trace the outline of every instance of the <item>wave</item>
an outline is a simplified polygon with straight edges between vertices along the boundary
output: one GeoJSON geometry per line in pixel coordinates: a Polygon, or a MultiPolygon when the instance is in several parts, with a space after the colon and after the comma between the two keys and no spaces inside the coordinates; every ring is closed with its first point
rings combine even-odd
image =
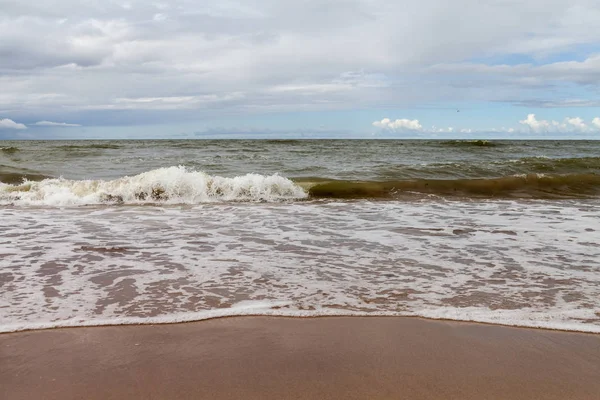
{"type": "Polygon", "coordinates": [[[7,147],[0,147],[0,151],[5,154],[14,154],[20,151],[20,150],[18,147],[10,146],[7,147]]]}
{"type": "Polygon", "coordinates": [[[432,195],[444,197],[479,198],[561,199],[572,198],[592,198],[600,196],[600,174],[538,174],[516,175],[485,179],[412,179],[377,181],[338,180],[320,177],[289,179],[277,174],[271,175],[248,174],[234,177],[215,176],[180,166],[152,170],[138,175],[111,180],[71,180],[60,178],[50,178],[31,171],[7,171],[0,168],[0,204],[64,206],[69,205],[116,204],[196,204],[212,202],[274,202],[313,199],[398,199],[432,195]]]}
{"type": "Polygon", "coordinates": [[[39,173],[39,172],[23,168],[18,168],[4,165],[0,165],[0,186],[2,183],[12,185],[16,184],[20,184],[26,181],[41,181],[52,177],[39,173]]]}
{"type": "Polygon", "coordinates": [[[335,180],[316,182],[298,182],[301,186],[305,187],[312,198],[360,199],[365,198],[400,198],[417,194],[436,195],[446,197],[495,198],[526,198],[539,199],[584,198],[600,196],[600,175],[594,174],[577,174],[555,175],[529,174],[487,179],[428,179],[400,180],[379,182],[373,181],[357,181],[335,180]]]}
{"type": "Polygon", "coordinates": [[[260,139],[256,141],[262,144],[280,144],[284,145],[295,144],[300,144],[304,143],[304,141],[299,139],[260,139]]]}
{"type": "Polygon", "coordinates": [[[114,144],[106,144],[94,143],[96,144],[78,145],[64,145],[56,147],[59,149],[66,150],[75,150],[98,149],[119,149],[122,147],[121,146],[114,144]]]}
{"type": "Polygon", "coordinates": [[[455,147],[497,147],[503,145],[496,141],[483,140],[458,140],[444,141],[440,144],[444,146],[455,147]]]}
{"type": "Polygon", "coordinates": [[[591,170],[600,171],[600,157],[559,158],[535,157],[529,157],[516,160],[510,162],[526,170],[534,172],[560,171],[563,172],[587,172],[591,170]]]}
{"type": "Polygon", "coordinates": [[[600,174],[600,157],[560,158],[536,157],[527,157],[518,159],[494,161],[466,161],[450,163],[404,164],[392,165],[382,165],[378,167],[377,171],[379,180],[430,179],[476,179],[505,177],[514,175],[545,174],[600,174]]]}
{"type": "Polygon", "coordinates": [[[290,180],[278,175],[267,176],[255,174],[249,174],[231,178],[209,175],[203,172],[189,170],[182,166],[156,169],[134,176],[111,180],[86,180],[46,179],[37,182],[27,181],[20,184],[0,184],[0,204],[64,206],[73,205],[110,204],[154,204],[158,203],[177,204],[194,204],[210,202],[239,201],[262,202],[274,202],[307,198],[305,191],[290,180]]]}

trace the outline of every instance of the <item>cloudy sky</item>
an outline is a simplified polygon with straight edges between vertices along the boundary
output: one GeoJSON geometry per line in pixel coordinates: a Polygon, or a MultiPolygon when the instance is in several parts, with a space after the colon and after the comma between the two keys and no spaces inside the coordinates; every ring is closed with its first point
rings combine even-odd
{"type": "Polygon", "coordinates": [[[567,137],[600,138],[600,0],[397,0],[222,0],[218,1],[188,0],[57,0],[50,2],[0,0],[0,138],[65,138],[262,136],[345,137],[478,137],[567,137]]]}

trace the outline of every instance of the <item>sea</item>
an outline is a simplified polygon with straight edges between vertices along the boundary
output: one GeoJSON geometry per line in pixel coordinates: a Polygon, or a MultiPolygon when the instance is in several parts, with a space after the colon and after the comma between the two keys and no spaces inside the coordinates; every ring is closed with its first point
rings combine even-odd
{"type": "Polygon", "coordinates": [[[374,140],[122,140],[114,141],[0,141],[0,332],[78,326],[171,323],[241,315],[271,315],[306,317],[349,315],[366,316],[406,316],[600,333],[600,141],[374,140]]]}

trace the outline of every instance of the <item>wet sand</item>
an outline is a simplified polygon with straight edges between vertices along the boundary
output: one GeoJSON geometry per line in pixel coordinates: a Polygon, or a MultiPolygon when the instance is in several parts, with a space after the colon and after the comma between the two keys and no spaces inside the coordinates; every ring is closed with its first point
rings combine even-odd
{"type": "Polygon", "coordinates": [[[302,319],[259,317],[238,317],[183,324],[59,329],[5,334],[0,335],[0,396],[3,400],[24,399],[357,399],[512,399],[589,399],[600,400],[600,335],[572,333],[409,318],[347,317],[302,319]]]}

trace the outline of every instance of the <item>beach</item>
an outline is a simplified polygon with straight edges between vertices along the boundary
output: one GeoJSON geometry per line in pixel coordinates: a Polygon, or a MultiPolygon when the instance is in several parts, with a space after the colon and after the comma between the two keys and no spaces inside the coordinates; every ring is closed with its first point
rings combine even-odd
{"type": "Polygon", "coordinates": [[[2,144],[0,157],[0,399],[524,399],[600,399],[600,142],[567,141],[239,140],[187,140],[115,141],[18,141],[2,144]]]}
{"type": "Polygon", "coordinates": [[[379,399],[596,399],[600,398],[600,335],[399,317],[332,317],[314,318],[235,317],[181,324],[116,326],[56,329],[0,334],[0,397],[7,400],[28,399],[379,399]]]}

